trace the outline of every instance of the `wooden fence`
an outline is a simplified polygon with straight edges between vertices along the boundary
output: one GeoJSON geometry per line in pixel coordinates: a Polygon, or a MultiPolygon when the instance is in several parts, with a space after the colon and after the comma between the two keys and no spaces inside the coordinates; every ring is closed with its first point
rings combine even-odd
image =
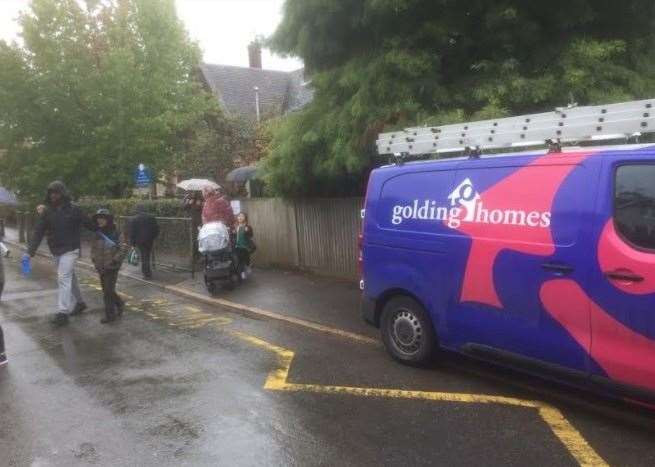
{"type": "Polygon", "coordinates": [[[351,279],[357,279],[357,238],[361,223],[360,214],[363,202],[362,198],[294,200],[274,199],[253,199],[241,201],[243,208],[248,214],[250,222],[255,232],[255,238],[258,248],[254,261],[258,266],[274,266],[300,269],[323,275],[351,279]]]}

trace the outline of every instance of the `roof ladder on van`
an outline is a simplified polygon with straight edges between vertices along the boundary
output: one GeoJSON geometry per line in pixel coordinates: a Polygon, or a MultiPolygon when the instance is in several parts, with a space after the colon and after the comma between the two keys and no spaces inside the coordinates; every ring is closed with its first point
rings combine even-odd
{"type": "Polygon", "coordinates": [[[562,143],[610,140],[639,136],[644,133],[655,133],[655,99],[606,105],[578,107],[574,106],[559,108],[552,112],[541,113],[491,120],[446,125],[435,127],[416,127],[394,132],[380,134],[376,144],[379,155],[393,155],[399,160],[408,155],[416,155],[462,153],[476,159],[483,150],[493,149],[514,148],[546,145],[553,152],[560,152],[562,143]]]}

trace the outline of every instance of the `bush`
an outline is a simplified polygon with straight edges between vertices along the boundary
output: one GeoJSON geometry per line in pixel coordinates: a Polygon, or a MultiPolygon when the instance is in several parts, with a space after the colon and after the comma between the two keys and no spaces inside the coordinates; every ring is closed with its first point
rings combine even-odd
{"type": "Polygon", "coordinates": [[[181,200],[177,199],[167,199],[145,200],[137,198],[129,198],[127,199],[109,199],[105,200],[93,199],[84,199],[79,202],[80,207],[90,215],[94,214],[99,208],[108,208],[114,216],[129,216],[134,215],[137,205],[143,205],[147,212],[157,217],[189,217],[184,209],[181,200]]]}

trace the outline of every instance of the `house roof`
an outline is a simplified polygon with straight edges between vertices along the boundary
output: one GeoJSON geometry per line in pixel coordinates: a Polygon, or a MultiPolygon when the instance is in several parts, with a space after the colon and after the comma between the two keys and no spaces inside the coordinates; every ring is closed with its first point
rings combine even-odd
{"type": "Polygon", "coordinates": [[[260,114],[265,117],[281,115],[301,108],[308,104],[313,98],[313,89],[305,82],[303,69],[287,72],[223,65],[202,64],[200,68],[205,82],[218,98],[225,111],[230,115],[256,119],[256,108],[255,87],[259,88],[260,114]]]}

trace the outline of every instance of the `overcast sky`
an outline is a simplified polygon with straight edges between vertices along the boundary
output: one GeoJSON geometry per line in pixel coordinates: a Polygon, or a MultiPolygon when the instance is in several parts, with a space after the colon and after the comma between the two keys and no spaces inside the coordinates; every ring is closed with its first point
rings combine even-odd
{"type": "MultiPolygon", "coordinates": [[[[269,36],[281,20],[281,11],[284,0],[176,0],[178,14],[185,24],[190,36],[198,42],[204,53],[204,60],[209,63],[248,66],[247,44],[257,35],[269,36]]],[[[18,36],[19,30],[15,20],[21,10],[25,9],[29,2],[28,0],[0,0],[0,38],[12,40],[18,36]]],[[[297,59],[286,59],[271,55],[268,51],[264,51],[263,60],[263,68],[290,71],[300,68],[303,64],[297,59]]]]}

